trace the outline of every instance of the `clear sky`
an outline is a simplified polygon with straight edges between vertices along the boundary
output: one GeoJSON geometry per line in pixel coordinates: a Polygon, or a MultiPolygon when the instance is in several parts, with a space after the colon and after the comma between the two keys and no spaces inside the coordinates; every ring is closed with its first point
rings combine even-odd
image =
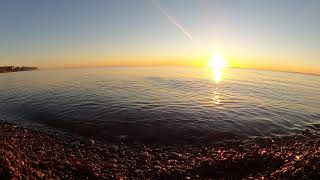
{"type": "Polygon", "coordinates": [[[230,66],[249,68],[258,68],[315,73],[320,74],[320,0],[227,0],[223,1],[207,0],[77,0],[0,0],[0,65],[22,65],[43,67],[98,66],[114,66],[123,65],[127,66],[154,65],[205,65],[218,47],[230,66]]]}

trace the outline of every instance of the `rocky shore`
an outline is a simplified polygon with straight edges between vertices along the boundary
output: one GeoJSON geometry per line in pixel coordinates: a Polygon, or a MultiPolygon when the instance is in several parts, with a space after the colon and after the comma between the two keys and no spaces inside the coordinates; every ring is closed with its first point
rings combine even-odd
{"type": "Polygon", "coordinates": [[[127,143],[123,142],[115,143],[105,143],[92,140],[50,133],[41,132],[20,127],[14,124],[0,122],[0,179],[209,179],[224,178],[229,179],[252,178],[268,179],[272,178],[287,178],[314,179],[320,177],[320,134],[314,134],[307,130],[293,136],[277,138],[256,139],[245,142],[235,142],[218,145],[191,145],[187,144],[172,145],[127,143]]]}

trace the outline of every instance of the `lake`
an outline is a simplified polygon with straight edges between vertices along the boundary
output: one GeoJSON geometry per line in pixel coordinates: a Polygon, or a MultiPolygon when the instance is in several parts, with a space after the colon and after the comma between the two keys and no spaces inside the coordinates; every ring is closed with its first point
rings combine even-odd
{"type": "Polygon", "coordinates": [[[207,143],[228,140],[234,140],[251,138],[290,135],[306,128],[313,130],[320,128],[320,76],[301,74],[247,69],[227,68],[222,70],[194,67],[110,67],[106,68],[94,68],[51,70],[44,70],[14,73],[0,74],[0,119],[10,122],[14,122],[24,126],[46,130],[50,130],[109,141],[117,140],[124,137],[138,141],[159,142],[203,142],[207,143]]]}

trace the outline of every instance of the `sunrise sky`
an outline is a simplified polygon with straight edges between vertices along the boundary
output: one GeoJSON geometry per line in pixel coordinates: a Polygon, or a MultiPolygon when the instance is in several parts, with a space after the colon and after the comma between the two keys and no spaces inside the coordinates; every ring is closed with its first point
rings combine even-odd
{"type": "Polygon", "coordinates": [[[0,65],[16,65],[37,66],[41,68],[97,66],[149,66],[156,65],[207,66],[209,60],[218,48],[230,67],[267,69],[320,74],[320,0],[259,0],[227,0],[223,1],[205,0],[135,0],[56,0],[52,1],[48,0],[1,0],[0,5],[0,65]]]}

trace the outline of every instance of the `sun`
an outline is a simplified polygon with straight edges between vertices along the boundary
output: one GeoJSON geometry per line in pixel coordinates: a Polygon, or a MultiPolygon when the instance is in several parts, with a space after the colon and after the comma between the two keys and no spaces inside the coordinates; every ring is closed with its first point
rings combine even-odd
{"type": "Polygon", "coordinates": [[[211,68],[217,69],[221,69],[227,67],[227,63],[226,61],[220,53],[219,49],[218,51],[217,49],[214,54],[210,60],[209,61],[208,66],[211,68]]]}

